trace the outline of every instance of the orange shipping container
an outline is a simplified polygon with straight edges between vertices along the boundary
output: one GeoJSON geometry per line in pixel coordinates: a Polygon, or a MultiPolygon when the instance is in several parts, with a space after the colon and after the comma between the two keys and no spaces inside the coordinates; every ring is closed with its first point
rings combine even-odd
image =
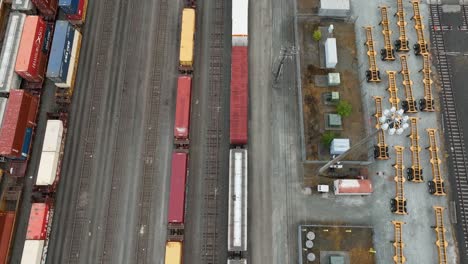
{"type": "Polygon", "coordinates": [[[182,242],[168,242],[167,241],[166,246],[165,264],[182,264],[182,242]]]}
{"type": "Polygon", "coordinates": [[[46,23],[38,16],[27,16],[24,23],[24,27],[21,38],[15,67],[15,72],[23,78],[32,82],[40,82],[44,79],[46,54],[43,51],[44,39],[46,28],[46,23]]]}

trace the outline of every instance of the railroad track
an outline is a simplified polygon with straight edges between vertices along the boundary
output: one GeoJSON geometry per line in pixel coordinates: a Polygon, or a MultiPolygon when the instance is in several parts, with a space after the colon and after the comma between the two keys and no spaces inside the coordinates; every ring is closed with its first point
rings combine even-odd
{"type": "MultiPolygon", "coordinates": [[[[79,189],[78,193],[80,194],[88,191],[90,186],[90,176],[93,169],[92,164],[95,150],[97,135],[98,114],[101,110],[102,102],[103,89],[105,78],[103,78],[104,74],[107,69],[106,61],[108,60],[108,48],[111,43],[113,21],[113,15],[115,6],[112,4],[113,0],[104,0],[106,1],[102,16],[100,27],[100,38],[96,60],[96,70],[94,75],[94,79],[91,91],[91,101],[86,130],[86,134],[84,144],[84,150],[80,176],[79,189]]],[[[75,212],[73,219],[73,223],[71,237],[71,245],[68,254],[68,261],[65,263],[79,263],[79,259],[81,248],[82,237],[84,233],[84,229],[87,217],[87,211],[88,207],[84,206],[79,206],[79,201],[76,201],[75,212]]]]}
{"type": "Polygon", "coordinates": [[[224,40],[224,17],[225,1],[212,1],[212,12],[213,19],[212,23],[213,27],[210,33],[210,45],[209,72],[210,76],[209,83],[209,103],[208,107],[210,116],[206,135],[206,151],[204,183],[204,206],[203,213],[202,250],[201,254],[203,263],[210,264],[216,264],[221,262],[217,253],[223,250],[218,248],[219,244],[217,241],[219,227],[217,222],[218,218],[218,209],[221,202],[218,198],[217,189],[220,170],[220,153],[222,129],[221,122],[221,96],[223,88],[223,66],[224,40]]]}
{"type": "MultiPolygon", "coordinates": [[[[107,211],[104,219],[104,245],[102,253],[100,257],[100,263],[111,263],[114,255],[115,235],[119,233],[120,228],[118,225],[120,209],[122,208],[122,203],[120,199],[121,193],[121,179],[127,165],[125,161],[125,157],[126,147],[130,145],[129,138],[127,132],[129,128],[125,126],[127,120],[131,119],[131,112],[129,111],[131,98],[125,95],[125,91],[128,82],[125,79],[120,85],[122,95],[118,104],[119,114],[117,125],[117,135],[114,144],[113,152],[112,171],[111,189],[107,203],[107,211]]],[[[136,41],[132,38],[131,34],[127,34],[124,46],[127,51],[123,67],[124,79],[129,75],[128,70],[132,69],[128,66],[128,62],[135,58],[137,50],[133,48],[136,41]]],[[[141,21],[136,21],[137,19],[141,20],[142,16],[136,15],[132,15],[128,26],[130,31],[136,30],[138,25],[141,25],[141,21]]],[[[134,1],[129,1],[129,8],[132,10],[136,9],[134,1]]]]}
{"type": "MultiPolygon", "coordinates": [[[[460,252],[464,252],[462,258],[468,259],[468,189],[467,168],[468,160],[466,157],[466,151],[463,139],[463,132],[461,126],[459,125],[458,118],[455,106],[454,94],[451,85],[451,80],[450,69],[446,55],[445,45],[442,33],[433,28],[441,26],[440,19],[441,9],[441,5],[429,5],[431,15],[430,24],[433,47],[434,56],[437,60],[437,67],[442,90],[441,94],[442,98],[441,103],[444,110],[444,127],[446,136],[450,147],[449,152],[451,157],[456,189],[457,190],[458,220],[462,228],[464,241],[459,241],[460,248],[460,252]]],[[[465,25],[468,17],[464,15],[465,25]]],[[[466,14],[466,10],[463,6],[464,14],[466,14]]]]}
{"type": "Polygon", "coordinates": [[[153,63],[151,86],[147,93],[146,107],[150,112],[146,115],[145,126],[146,130],[145,141],[143,171],[142,188],[140,191],[139,203],[138,228],[143,228],[147,231],[139,233],[137,240],[137,251],[135,263],[147,263],[148,259],[147,256],[148,252],[149,232],[150,213],[153,208],[153,178],[155,174],[157,161],[156,153],[157,144],[159,140],[159,121],[161,85],[163,75],[162,70],[165,63],[163,59],[166,52],[167,28],[168,0],[160,0],[158,19],[157,44],[154,50],[153,58],[159,58],[153,63]]]}

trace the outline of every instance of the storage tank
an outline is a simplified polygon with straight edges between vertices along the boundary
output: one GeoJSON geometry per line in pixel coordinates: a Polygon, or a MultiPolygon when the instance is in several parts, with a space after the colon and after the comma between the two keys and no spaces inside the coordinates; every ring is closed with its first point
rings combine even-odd
{"type": "Polygon", "coordinates": [[[343,179],[341,180],[335,180],[334,183],[334,187],[335,195],[368,195],[372,194],[373,190],[371,181],[369,180],[347,179],[343,179]]]}
{"type": "Polygon", "coordinates": [[[326,62],[325,64],[326,68],[335,68],[337,63],[338,63],[337,53],[336,40],[335,38],[327,38],[327,40],[325,42],[325,58],[326,62]]]}
{"type": "Polygon", "coordinates": [[[75,30],[71,24],[67,21],[60,20],[56,22],[55,31],[52,44],[46,76],[55,83],[66,83],[72,50],[73,43],[75,34],[75,30]]]}
{"type": "Polygon", "coordinates": [[[44,78],[46,58],[47,54],[44,52],[43,48],[46,30],[46,23],[38,16],[28,16],[25,20],[17,57],[15,68],[15,72],[23,78],[31,82],[41,82],[44,78]]]}
{"type": "Polygon", "coordinates": [[[11,12],[6,31],[1,53],[0,58],[0,92],[7,92],[11,89],[19,89],[21,84],[21,79],[14,71],[17,56],[19,47],[20,39],[22,35],[23,27],[26,15],[21,13],[15,12],[11,12]]]}

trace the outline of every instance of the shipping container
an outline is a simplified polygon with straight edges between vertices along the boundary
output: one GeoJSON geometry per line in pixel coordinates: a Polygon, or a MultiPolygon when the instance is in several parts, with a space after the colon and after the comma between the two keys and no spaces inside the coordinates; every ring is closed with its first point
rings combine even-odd
{"type": "Polygon", "coordinates": [[[0,263],[8,263],[11,245],[13,235],[15,220],[15,213],[13,212],[0,212],[0,263]]]}
{"type": "Polygon", "coordinates": [[[26,128],[26,131],[23,143],[22,150],[22,156],[23,158],[27,158],[29,156],[29,152],[31,144],[33,134],[33,130],[30,126],[29,128],[26,128]]]}
{"type": "Polygon", "coordinates": [[[67,18],[70,22],[71,23],[75,25],[81,25],[85,23],[86,17],[88,4],[88,0],[80,0],[77,13],[73,14],[67,14],[66,16],[67,18]]]}
{"type": "Polygon", "coordinates": [[[248,10],[249,0],[237,0],[232,2],[232,46],[248,46],[248,10]]]}
{"type": "Polygon", "coordinates": [[[327,40],[325,42],[325,63],[326,68],[335,68],[337,63],[338,63],[337,52],[336,42],[336,38],[327,38],[327,40]]]}
{"type": "Polygon", "coordinates": [[[184,223],[185,203],[186,175],[187,177],[187,163],[188,157],[187,153],[179,153],[175,152],[172,156],[172,164],[171,181],[169,202],[168,217],[168,223],[182,224],[184,223]]]}
{"type": "Polygon", "coordinates": [[[35,12],[35,7],[32,2],[31,0],[13,0],[12,3],[12,8],[10,8],[14,11],[19,11],[31,14],[34,12],[35,12]]]}
{"type": "Polygon", "coordinates": [[[11,90],[5,113],[0,131],[0,155],[10,158],[20,158],[23,142],[28,124],[29,110],[31,105],[31,101],[34,97],[23,90],[11,90]]]}
{"type": "Polygon", "coordinates": [[[248,141],[248,47],[232,47],[231,77],[230,113],[230,143],[233,145],[245,145],[248,141]]]}
{"type": "Polygon", "coordinates": [[[370,195],[373,191],[372,184],[370,180],[344,179],[342,180],[335,180],[334,183],[334,187],[335,195],[370,195]]]}
{"type": "Polygon", "coordinates": [[[21,13],[15,12],[11,12],[7,27],[0,57],[0,92],[8,92],[12,89],[19,89],[21,84],[21,79],[14,71],[21,36],[22,36],[23,27],[26,15],[21,13]]]}
{"type": "Polygon", "coordinates": [[[65,14],[76,14],[78,10],[79,2],[79,0],[59,0],[59,6],[65,14]]]}
{"type": "Polygon", "coordinates": [[[166,242],[166,243],[165,264],[182,264],[182,242],[166,242]]]}
{"type": "Polygon", "coordinates": [[[31,211],[27,228],[26,239],[29,240],[46,240],[47,234],[47,230],[49,218],[49,214],[50,210],[49,205],[45,203],[32,203],[31,211]]]}
{"type": "Polygon", "coordinates": [[[181,37],[180,48],[180,57],[179,61],[181,70],[191,70],[193,65],[194,42],[195,24],[195,9],[189,8],[183,8],[182,19],[181,37]]]}
{"type": "Polygon", "coordinates": [[[62,147],[62,142],[64,130],[63,122],[60,120],[48,120],[47,122],[42,149],[43,152],[60,152],[62,147]]]}
{"type": "Polygon", "coordinates": [[[32,96],[29,109],[28,118],[27,117],[28,122],[28,126],[36,127],[37,114],[39,105],[39,101],[37,97],[33,96],[32,96]]]}
{"type": "Polygon", "coordinates": [[[45,241],[43,240],[26,240],[23,248],[23,252],[21,262],[21,264],[41,264],[42,262],[43,251],[45,243],[45,241]]]}
{"type": "Polygon", "coordinates": [[[1,129],[1,125],[3,121],[3,119],[5,112],[8,100],[7,98],[1,97],[0,98],[0,127],[1,129]]]}
{"type": "Polygon", "coordinates": [[[29,16],[25,18],[24,27],[20,43],[19,50],[16,61],[15,72],[23,78],[31,82],[40,82],[44,79],[45,64],[40,61],[44,61],[47,54],[43,54],[43,48],[46,29],[46,23],[38,16],[29,16]]]}
{"type": "Polygon", "coordinates": [[[32,1],[35,5],[41,14],[42,15],[47,18],[50,19],[54,19],[56,15],[58,6],[58,1],[56,0],[32,0],[32,1]]]}
{"type": "Polygon", "coordinates": [[[48,63],[46,76],[55,83],[66,83],[67,77],[70,61],[75,33],[75,30],[71,24],[67,21],[60,20],[56,22],[54,35],[50,54],[48,63]]]}
{"type": "Polygon", "coordinates": [[[43,186],[45,187],[54,186],[55,181],[56,179],[57,171],[59,160],[60,153],[56,152],[42,152],[41,155],[37,177],[35,184],[37,186],[43,186]]]}
{"type": "Polygon", "coordinates": [[[189,134],[190,117],[191,95],[191,80],[192,80],[190,76],[179,76],[178,81],[177,93],[176,110],[175,122],[174,131],[174,138],[177,140],[188,140],[189,134]]]}
{"type": "Polygon", "coordinates": [[[63,88],[68,88],[73,89],[74,83],[75,82],[78,65],[79,60],[79,56],[81,49],[82,36],[80,32],[76,31],[73,43],[71,55],[70,60],[69,67],[67,75],[67,79],[65,83],[58,83],[54,84],[58,87],[63,88]]]}

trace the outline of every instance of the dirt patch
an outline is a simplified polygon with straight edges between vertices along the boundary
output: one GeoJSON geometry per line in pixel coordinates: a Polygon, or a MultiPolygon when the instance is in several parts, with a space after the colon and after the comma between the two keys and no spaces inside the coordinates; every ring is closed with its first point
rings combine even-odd
{"type": "MultiPolygon", "coordinates": [[[[337,22],[333,22],[334,28],[333,37],[337,38],[338,63],[336,69],[324,69],[320,67],[320,44],[312,39],[312,32],[320,26],[325,27],[329,26],[329,23],[321,23],[311,19],[298,20],[299,35],[299,39],[301,47],[301,70],[303,101],[304,123],[304,138],[306,146],[306,152],[307,160],[326,160],[330,159],[329,150],[321,141],[322,135],[327,131],[326,120],[327,113],[336,113],[336,105],[325,104],[323,98],[325,93],[335,92],[339,92],[341,100],[348,101],[352,106],[353,111],[350,116],[342,119],[342,128],[338,131],[334,131],[340,138],[349,138],[352,145],[360,141],[365,134],[365,130],[362,109],[361,95],[357,70],[358,66],[354,27],[353,23],[337,22]],[[340,73],[341,84],[337,86],[326,86],[316,80],[322,79],[326,80],[326,76],[331,72],[336,72],[340,73]]],[[[345,160],[358,160],[362,161],[368,159],[368,152],[366,148],[361,149],[363,150],[358,150],[349,155],[345,160]]],[[[323,39],[328,37],[322,34],[323,39]]]]}
{"type": "Polygon", "coordinates": [[[298,14],[299,13],[317,13],[320,6],[320,0],[298,0],[297,3],[298,14]]]}

